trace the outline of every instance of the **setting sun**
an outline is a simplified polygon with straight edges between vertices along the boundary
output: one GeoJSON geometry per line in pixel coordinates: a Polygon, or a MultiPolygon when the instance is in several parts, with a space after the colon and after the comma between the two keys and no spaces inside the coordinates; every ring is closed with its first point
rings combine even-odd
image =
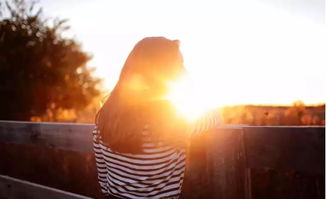
{"type": "Polygon", "coordinates": [[[185,118],[189,121],[193,122],[194,121],[212,109],[217,108],[219,105],[217,101],[210,100],[211,95],[205,87],[201,88],[194,85],[191,79],[187,76],[181,76],[178,80],[173,82],[169,82],[169,91],[165,98],[169,100],[173,104],[180,115],[185,118]]]}

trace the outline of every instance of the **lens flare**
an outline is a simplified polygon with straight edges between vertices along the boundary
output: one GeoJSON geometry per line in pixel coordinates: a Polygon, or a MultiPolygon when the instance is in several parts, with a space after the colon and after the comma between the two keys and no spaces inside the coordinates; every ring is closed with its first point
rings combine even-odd
{"type": "Polygon", "coordinates": [[[164,97],[174,105],[177,112],[181,117],[183,117],[189,121],[192,122],[196,120],[202,116],[207,112],[216,107],[216,106],[209,102],[210,97],[207,92],[202,92],[206,90],[205,88],[197,88],[190,79],[190,78],[186,76],[181,76],[177,81],[169,82],[169,93],[164,97]]]}

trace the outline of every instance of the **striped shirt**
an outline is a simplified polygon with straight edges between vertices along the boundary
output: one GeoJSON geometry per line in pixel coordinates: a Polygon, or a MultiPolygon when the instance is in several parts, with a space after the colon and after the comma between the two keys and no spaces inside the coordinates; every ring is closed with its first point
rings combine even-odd
{"type": "MultiPolygon", "coordinates": [[[[149,133],[146,127],[144,128],[143,135],[143,142],[142,144],[143,154],[134,154],[114,152],[103,144],[99,130],[95,127],[93,131],[93,140],[96,163],[98,174],[98,179],[102,193],[107,196],[111,195],[120,198],[136,199],[145,198],[161,199],[162,198],[178,198],[180,194],[184,176],[186,160],[186,149],[173,147],[168,145],[161,145],[160,147],[149,139],[149,133]]],[[[189,130],[191,130],[193,134],[208,130],[218,124],[218,114],[210,114],[195,122],[189,130]]]]}

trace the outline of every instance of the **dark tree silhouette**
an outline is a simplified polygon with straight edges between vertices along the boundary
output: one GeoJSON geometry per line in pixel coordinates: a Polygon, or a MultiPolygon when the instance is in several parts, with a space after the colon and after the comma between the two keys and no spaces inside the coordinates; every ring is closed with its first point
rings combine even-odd
{"type": "Polygon", "coordinates": [[[34,3],[28,4],[23,0],[15,0],[3,3],[0,8],[0,101],[1,107],[0,116],[0,120],[29,120],[33,116],[41,116],[50,110],[54,112],[59,109],[73,109],[80,110],[90,103],[92,99],[101,92],[96,88],[100,80],[91,76],[93,71],[85,65],[91,56],[82,51],[80,46],[75,40],[62,37],[62,33],[69,28],[65,23],[65,20],[51,20],[42,18],[42,10],[34,8],[34,3]]]}

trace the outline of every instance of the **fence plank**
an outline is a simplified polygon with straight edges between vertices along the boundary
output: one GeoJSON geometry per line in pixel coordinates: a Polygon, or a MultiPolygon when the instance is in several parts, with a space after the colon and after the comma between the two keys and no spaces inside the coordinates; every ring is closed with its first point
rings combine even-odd
{"type": "Polygon", "coordinates": [[[4,121],[0,121],[0,143],[25,144],[31,144],[35,146],[40,146],[44,147],[75,151],[86,152],[93,152],[92,143],[92,136],[91,132],[95,125],[89,124],[58,123],[42,123],[26,122],[4,121]]]}
{"type": "Polygon", "coordinates": [[[271,168],[281,170],[293,170],[318,173],[323,174],[325,169],[325,127],[248,127],[244,127],[245,139],[247,162],[249,168],[271,168]]]}
{"type": "Polygon", "coordinates": [[[13,199],[19,198],[30,199],[42,199],[46,198],[57,199],[90,199],[92,198],[81,195],[68,192],[53,188],[34,183],[14,178],[8,176],[0,175],[0,198],[13,199]]]}

